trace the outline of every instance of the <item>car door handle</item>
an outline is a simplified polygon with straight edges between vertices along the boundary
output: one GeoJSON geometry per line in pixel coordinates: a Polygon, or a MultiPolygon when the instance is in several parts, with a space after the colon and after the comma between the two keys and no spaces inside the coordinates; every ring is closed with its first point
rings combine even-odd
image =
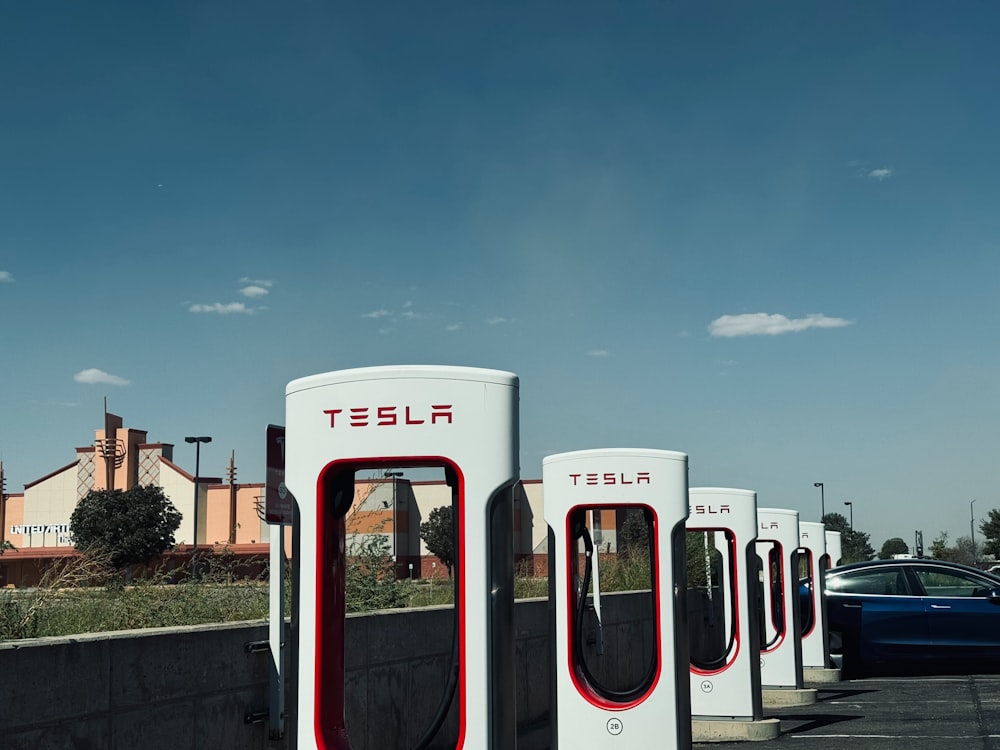
{"type": "Polygon", "coordinates": [[[931,609],[948,610],[952,609],[950,605],[935,604],[931,604],[931,609]]]}

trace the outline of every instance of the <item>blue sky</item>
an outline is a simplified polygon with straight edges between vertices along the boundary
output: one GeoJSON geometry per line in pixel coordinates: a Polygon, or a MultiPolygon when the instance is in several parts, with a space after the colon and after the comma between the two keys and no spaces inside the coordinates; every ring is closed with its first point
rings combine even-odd
{"type": "Polygon", "coordinates": [[[348,367],[424,363],[484,366],[520,375],[522,477],[536,478],[548,453],[595,447],[654,447],[689,452],[692,485],[755,488],[762,506],[797,508],[806,520],[818,519],[822,480],[828,512],[854,501],[854,521],[878,549],[888,536],[969,535],[970,502],[978,520],[1000,503],[997,491],[999,214],[996,208],[1000,121],[997,5],[912,2],[772,3],[702,2],[274,3],[210,2],[5,3],[0,11],[0,449],[10,492],[70,462],[101,424],[103,402],[154,441],[175,442],[177,463],[194,469],[185,435],[213,435],[202,454],[202,472],[221,476],[233,449],[242,481],[264,481],[264,427],[284,420],[284,386],[296,377],[348,367]]]}

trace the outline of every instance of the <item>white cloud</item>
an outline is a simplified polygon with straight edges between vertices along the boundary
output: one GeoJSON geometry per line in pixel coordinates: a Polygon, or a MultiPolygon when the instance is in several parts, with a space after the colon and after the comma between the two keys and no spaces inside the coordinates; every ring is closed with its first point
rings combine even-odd
{"type": "Polygon", "coordinates": [[[378,319],[387,317],[391,315],[391,312],[385,309],[380,309],[374,311],[363,314],[362,317],[367,318],[378,319]]]}
{"type": "Polygon", "coordinates": [[[884,168],[877,168],[869,171],[867,176],[871,179],[878,181],[882,181],[890,177],[893,173],[893,169],[882,167],[884,168]]]}
{"type": "Polygon", "coordinates": [[[500,316],[497,316],[486,319],[485,322],[489,325],[496,325],[505,323],[510,322],[505,318],[500,316]]]}
{"type": "Polygon", "coordinates": [[[11,273],[7,271],[0,271],[0,283],[5,282],[12,282],[14,281],[13,277],[11,273]]]}
{"type": "Polygon", "coordinates": [[[709,334],[713,337],[734,337],[768,335],[778,335],[798,332],[813,328],[837,328],[851,325],[851,321],[840,318],[828,317],[822,314],[811,314],[799,319],[792,319],[780,314],[752,313],[737,315],[725,315],[718,318],[709,325],[709,334]]]}
{"type": "Polygon", "coordinates": [[[446,326],[445,330],[449,332],[453,332],[457,331],[461,329],[462,325],[461,323],[454,323],[446,326]]]}
{"type": "Polygon", "coordinates": [[[272,287],[274,282],[272,280],[258,279],[252,279],[249,277],[243,277],[236,283],[242,284],[246,284],[268,288],[272,287]]]}
{"type": "Polygon", "coordinates": [[[234,314],[253,314],[256,308],[248,307],[243,303],[239,302],[233,302],[224,304],[220,303],[208,304],[191,304],[188,310],[193,313],[215,313],[223,315],[234,314]]]}
{"type": "Polygon", "coordinates": [[[587,356],[591,357],[600,358],[608,357],[610,353],[606,350],[598,349],[587,351],[587,356]]]}
{"type": "Polygon", "coordinates": [[[269,293],[269,289],[258,285],[250,285],[240,289],[240,294],[249,298],[255,298],[264,296],[269,293]]]}
{"type": "Polygon", "coordinates": [[[105,384],[117,386],[126,386],[132,383],[128,380],[95,368],[91,368],[80,371],[73,376],[75,382],[89,384],[105,384]]]}

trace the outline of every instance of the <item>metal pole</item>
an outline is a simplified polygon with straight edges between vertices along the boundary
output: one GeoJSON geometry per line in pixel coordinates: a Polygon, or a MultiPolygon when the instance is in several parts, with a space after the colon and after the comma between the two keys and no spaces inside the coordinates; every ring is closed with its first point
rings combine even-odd
{"type": "Polygon", "coordinates": [[[199,494],[200,451],[200,441],[196,441],[196,462],[194,482],[194,492],[193,541],[192,560],[194,561],[196,555],[198,543],[198,516],[199,494]]]}
{"type": "Polygon", "coordinates": [[[825,515],[825,504],[824,487],[824,483],[820,482],[815,482],[813,487],[818,487],[821,492],[821,511],[820,522],[822,522],[825,515]]]}
{"type": "Polygon", "coordinates": [[[6,510],[5,476],[4,477],[2,460],[0,463],[0,554],[4,548],[5,538],[6,510]]]}
{"type": "MultiPolygon", "coordinates": [[[[196,461],[194,481],[194,507],[192,561],[192,567],[196,569],[196,556],[198,544],[198,508],[200,476],[200,443],[210,443],[213,439],[208,436],[189,436],[184,438],[186,443],[194,443],[196,447],[196,461]]],[[[193,571],[197,576],[197,569],[193,571]]]]}
{"type": "Polygon", "coordinates": [[[849,524],[849,528],[853,531],[853,501],[845,501],[845,505],[849,507],[849,513],[850,519],[849,524]]]}
{"type": "Polygon", "coordinates": [[[229,523],[229,531],[228,540],[230,545],[235,545],[237,536],[237,494],[235,458],[235,452],[233,449],[228,472],[229,476],[230,490],[229,523]]]}
{"type": "Polygon", "coordinates": [[[977,499],[973,499],[970,504],[970,536],[972,543],[973,564],[977,563],[977,553],[975,540],[974,521],[974,515],[973,506],[977,499]]]}
{"type": "Polygon", "coordinates": [[[269,685],[269,735],[272,740],[280,739],[284,736],[286,657],[285,643],[284,594],[285,579],[284,524],[269,525],[269,644],[271,659],[271,667],[269,685]]]}

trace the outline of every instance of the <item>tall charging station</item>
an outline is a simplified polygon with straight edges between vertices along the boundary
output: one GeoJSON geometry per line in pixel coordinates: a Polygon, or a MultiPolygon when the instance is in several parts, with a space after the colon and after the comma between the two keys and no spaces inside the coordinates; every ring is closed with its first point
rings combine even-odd
{"type": "Polygon", "coordinates": [[[716,718],[760,721],[763,717],[758,622],[756,610],[758,587],[755,544],[757,537],[757,497],[755,491],[723,488],[691,488],[688,520],[686,524],[690,554],[688,576],[688,627],[690,639],[690,671],[691,711],[693,718],[716,718]]]}
{"type": "Polygon", "coordinates": [[[689,748],[691,744],[690,686],[685,603],[685,522],[688,512],[687,455],[681,452],[641,449],[581,450],[548,456],[543,464],[552,610],[552,641],[554,645],[553,750],[689,748]],[[630,593],[610,591],[599,574],[602,554],[607,565],[614,554],[618,563],[646,573],[645,583],[629,583],[630,593]]]}
{"type": "Polygon", "coordinates": [[[758,538],[756,543],[759,571],[759,595],[762,628],[761,635],[760,660],[762,685],[766,688],[803,689],[803,678],[798,581],[799,515],[797,511],[785,509],[759,508],[757,512],[758,520],[758,538]]]}
{"type": "Polygon", "coordinates": [[[800,544],[799,559],[799,585],[803,587],[799,597],[801,622],[802,658],[803,667],[825,669],[829,664],[829,646],[825,597],[825,571],[829,566],[826,545],[825,527],[823,523],[799,521],[800,544]]]}
{"type": "Polygon", "coordinates": [[[298,504],[301,544],[299,565],[296,747],[323,750],[351,750],[345,718],[345,519],[355,501],[355,478],[361,473],[388,468],[442,468],[452,491],[456,544],[456,646],[459,729],[456,750],[512,750],[516,744],[513,609],[513,545],[512,490],[518,478],[518,378],[510,373],[485,369],[439,366],[400,366],[341,370],[294,380],[286,387],[285,485],[298,504]]]}
{"type": "Polygon", "coordinates": [[[842,561],[842,533],[837,531],[826,530],[825,535],[828,563],[828,567],[832,568],[841,565],[842,561]]]}

